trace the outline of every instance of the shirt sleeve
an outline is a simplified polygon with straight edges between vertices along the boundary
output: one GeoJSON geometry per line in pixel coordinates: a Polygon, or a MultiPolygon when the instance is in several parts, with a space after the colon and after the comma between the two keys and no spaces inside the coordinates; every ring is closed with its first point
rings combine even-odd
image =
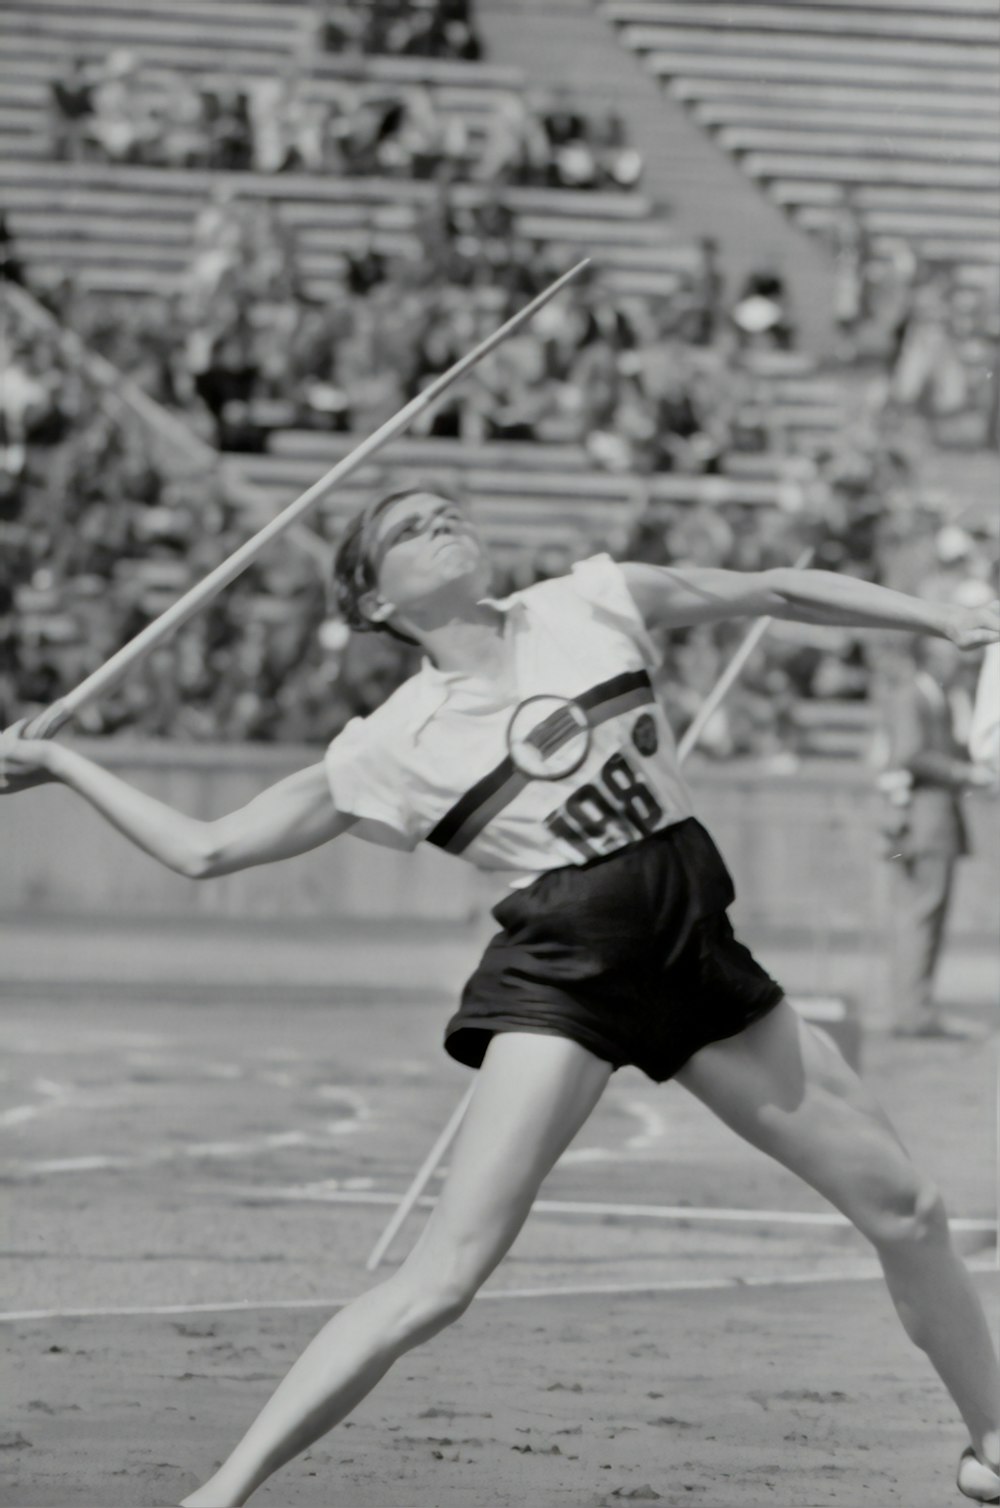
{"type": "Polygon", "coordinates": [[[408,805],[404,776],[383,738],[375,738],[366,718],[354,718],[329,745],[324,756],[324,766],[333,801],[337,810],[358,818],[357,835],[382,846],[412,850],[420,838],[414,830],[414,815],[408,805]]]}
{"type": "Polygon", "coordinates": [[[988,647],[982,664],[969,736],[969,747],[972,758],[978,762],[1000,767],[1000,645],[994,644],[988,647]]]}
{"type": "Polygon", "coordinates": [[[622,568],[605,552],[573,565],[570,575],[565,579],[570,587],[594,612],[597,618],[627,636],[638,648],[644,661],[653,669],[661,664],[661,655],[648,630],[629,589],[622,568]]]}

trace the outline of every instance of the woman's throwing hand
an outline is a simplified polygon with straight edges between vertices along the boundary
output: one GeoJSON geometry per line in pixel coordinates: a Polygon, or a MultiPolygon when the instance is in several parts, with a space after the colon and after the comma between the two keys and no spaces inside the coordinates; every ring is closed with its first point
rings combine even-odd
{"type": "Polygon", "coordinates": [[[58,778],[54,770],[54,761],[58,756],[59,746],[45,740],[24,737],[23,732],[29,721],[25,717],[0,733],[0,795],[15,794],[39,785],[52,782],[58,778]]]}

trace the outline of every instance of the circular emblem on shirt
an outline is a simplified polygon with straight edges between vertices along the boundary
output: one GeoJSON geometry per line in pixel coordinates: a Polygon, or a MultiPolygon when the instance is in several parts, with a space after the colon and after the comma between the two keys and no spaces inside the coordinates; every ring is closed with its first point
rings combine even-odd
{"type": "Polygon", "coordinates": [[[654,718],[648,713],[640,716],[636,721],[632,730],[632,738],[636,748],[640,754],[647,757],[651,756],[657,752],[659,739],[658,732],[654,718]]]}
{"type": "Polygon", "coordinates": [[[543,694],[527,698],[515,709],[508,726],[507,740],[510,756],[517,770],[533,779],[558,780],[570,775],[582,765],[589,749],[591,733],[586,713],[573,701],[557,695],[543,694]]]}

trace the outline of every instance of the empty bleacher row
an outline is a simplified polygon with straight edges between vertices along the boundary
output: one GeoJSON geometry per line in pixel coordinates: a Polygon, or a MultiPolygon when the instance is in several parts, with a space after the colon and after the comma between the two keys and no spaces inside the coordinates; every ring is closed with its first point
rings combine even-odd
{"type": "Polygon", "coordinates": [[[717,0],[654,0],[605,0],[602,11],[665,86],[772,197],[810,230],[824,230],[847,197],[858,209],[878,255],[892,238],[905,238],[922,259],[954,263],[963,281],[994,287],[1000,254],[996,223],[1000,206],[998,111],[1000,104],[1000,17],[992,0],[958,0],[947,8],[885,0],[863,5],[853,0],[820,6],[776,0],[734,8],[717,0]]]}

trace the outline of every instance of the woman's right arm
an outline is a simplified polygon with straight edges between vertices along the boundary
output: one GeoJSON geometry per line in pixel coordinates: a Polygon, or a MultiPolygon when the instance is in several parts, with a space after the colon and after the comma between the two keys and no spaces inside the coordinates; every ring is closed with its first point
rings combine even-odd
{"type": "Polygon", "coordinates": [[[216,820],[201,820],[187,815],[138,790],[73,749],[56,742],[8,737],[2,743],[3,766],[15,789],[46,779],[58,781],[78,793],[132,843],[173,871],[194,879],[210,878],[297,855],[327,842],[352,827],[355,819],[336,810],[321,762],[277,782],[243,807],[216,820]]]}

